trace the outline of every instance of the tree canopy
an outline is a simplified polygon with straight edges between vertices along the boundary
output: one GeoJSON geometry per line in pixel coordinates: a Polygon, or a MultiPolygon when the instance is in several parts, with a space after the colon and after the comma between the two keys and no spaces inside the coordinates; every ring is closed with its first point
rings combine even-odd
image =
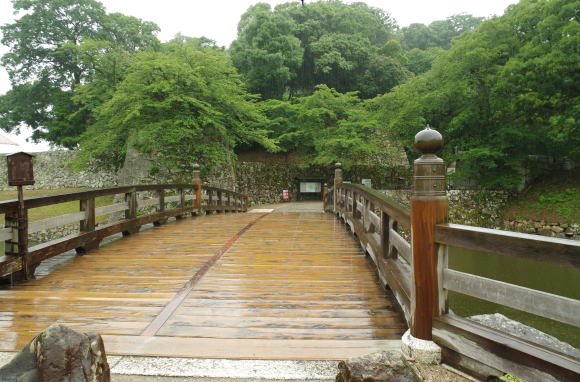
{"type": "Polygon", "coordinates": [[[2,42],[11,50],[1,58],[12,80],[12,89],[0,98],[0,128],[11,132],[26,124],[36,130],[33,137],[80,151],[82,160],[96,160],[105,165],[119,167],[130,144],[155,158],[157,169],[176,181],[191,170],[191,165],[198,161],[209,167],[231,159],[239,149],[279,150],[298,153],[304,165],[344,162],[347,166],[380,157],[383,164],[399,162],[398,139],[410,149],[413,136],[428,123],[441,131],[447,142],[443,157],[458,161],[458,176],[478,180],[481,185],[510,187],[520,182],[525,162],[535,158],[580,160],[579,121],[580,26],[578,20],[579,0],[523,0],[509,7],[505,15],[487,20],[462,13],[427,25],[415,24],[400,29],[387,12],[361,3],[346,4],[339,0],[311,2],[304,6],[292,1],[273,8],[263,2],[252,5],[240,19],[237,38],[227,52],[209,38],[178,36],[166,44],[156,40],[157,26],[153,23],[116,13],[109,14],[97,0],[12,0],[19,19],[2,27],[2,42]]]}
{"type": "Polygon", "coordinates": [[[580,160],[580,110],[579,105],[580,37],[577,11],[580,7],[580,2],[576,0],[522,0],[519,4],[509,7],[505,15],[484,22],[476,30],[462,34],[448,51],[443,52],[435,60],[432,69],[376,100],[381,111],[383,123],[401,134],[409,146],[414,135],[427,123],[438,128],[446,140],[445,158],[459,161],[460,176],[479,180],[482,185],[511,187],[519,183],[524,163],[532,156],[559,158],[566,156],[574,160],[580,160]]]}
{"type": "Polygon", "coordinates": [[[312,94],[318,84],[325,84],[341,92],[358,91],[364,97],[371,97],[389,90],[406,79],[411,74],[397,58],[383,53],[381,49],[395,37],[396,23],[386,12],[362,3],[346,4],[340,1],[318,1],[301,7],[296,1],[282,4],[273,9],[267,4],[259,3],[251,7],[242,17],[238,26],[238,37],[232,44],[230,53],[237,68],[247,81],[251,91],[261,94],[263,98],[279,98],[312,94]],[[381,77],[376,83],[375,76],[381,77]]]}
{"type": "Polygon", "coordinates": [[[70,148],[76,147],[79,137],[86,127],[90,119],[86,109],[72,100],[74,90],[81,84],[106,75],[104,71],[113,70],[111,87],[116,83],[121,70],[109,66],[118,64],[121,55],[142,50],[155,50],[159,43],[154,34],[160,29],[153,23],[120,14],[107,14],[102,4],[94,0],[13,0],[13,7],[20,17],[12,24],[2,26],[2,43],[11,49],[2,58],[2,64],[7,70],[13,87],[6,95],[0,96],[0,127],[6,131],[18,131],[21,122],[35,129],[34,138],[47,140],[70,148]]]}
{"type": "Polygon", "coordinates": [[[127,146],[131,143],[142,152],[150,154],[157,167],[168,179],[183,180],[191,174],[193,164],[198,161],[208,168],[227,161],[238,143],[257,144],[274,151],[277,146],[258,125],[263,119],[253,98],[244,90],[229,57],[222,51],[211,46],[200,47],[197,40],[179,39],[162,45],[159,52],[143,52],[134,56],[126,71],[125,78],[120,82],[112,96],[95,110],[94,121],[80,139],[81,159],[99,160],[102,164],[118,166],[122,165],[127,146]]]}

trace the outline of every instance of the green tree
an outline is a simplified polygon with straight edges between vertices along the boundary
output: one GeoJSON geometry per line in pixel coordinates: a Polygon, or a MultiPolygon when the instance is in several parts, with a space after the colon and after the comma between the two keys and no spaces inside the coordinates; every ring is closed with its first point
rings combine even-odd
{"type": "Polygon", "coordinates": [[[577,12],[580,2],[576,0],[523,0],[518,4],[509,7],[505,15],[484,22],[474,31],[462,34],[454,43],[449,51],[441,53],[434,61],[432,69],[414,78],[391,93],[376,100],[385,124],[402,135],[409,146],[415,133],[428,123],[440,130],[447,142],[443,156],[450,160],[458,160],[459,176],[478,180],[484,186],[512,187],[520,183],[523,164],[533,156],[544,156],[555,159],[567,156],[575,160],[579,159],[579,97],[578,76],[580,72],[579,27],[577,12]]]}
{"type": "Polygon", "coordinates": [[[483,22],[484,17],[475,17],[469,14],[459,14],[448,17],[447,19],[434,21],[427,26],[420,23],[414,23],[401,29],[400,36],[402,44],[407,50],[418,49],[425,50],[436,47],[443,49],[449,49],[451,45],[451,41],[463,33],[467,31],[473,30],[483,22]]]}
{"type": "Polygon", "coordinates": [[[252,97],[243,90],[243,86],[230,60],[225,53],[213,47],[195,48],[183,40],[165,44],[160,52],[143,52],[134,56],[127,70],[127,74],[110,99],[98,107],[95,120],[83,135],[80,142],[81,161],[96,160],[102,164],[117,167],[122,165],[127,147],[132,141],[140,151],[148,154],[154,159],[157,167],[168,180],[185,180],[191,173],[193,163],[198,162],[210,167],[224,162],[230,159],[236,146],[242,143],[255,143],[271,150],[276,150],[275,142],[267,137],[267,132],[256,127],[263,120],[252,97]]]}
{"type": "Polygon", "coordinates": [[[269,5],[264,3],[258,3],[248,9],[242,17],[238,27],[238,39],[233,42],[230,51],[236,67],[243,73],[251,91],[262,94],[265,98],[279,98],[283,96],[290,81],[295,78],[296,74],[302,63],[303,50],[298,39],[293,35],[296,26],[293,20],[277,13],[273,13],[269,5]]]}
{"type": "Polygon", "coordinates": [[[6,95],[0,96],[0,128],[9,131],[18,130],[22,122],[35,129],[33,139],[42,139],[73,148],[77,142],[76,138],[86,127],[90,119],[88,108],[77,104],[73,98],[74,91],[82,84],[92,81],[95,76],[102,76],[102,71],[113,71],[111,87],[119,80],[121,68],[103,68],[101,64],[113,64],[102,57],[120,56],[120,52],[128,53],[144,49],[152,49],[159,44],[154,34],[159,30],[155,24],[119,14],[106,14],[102,4],[94,0],[12,0],[13,7],[20,17],[12,24],[2,26],[2,43],[11,49],[2,58],[2,63],[7,70],[13,87],[6,95]]]}
{"type": "MultiPolygon", "coordinates": [[[[279,5],[273,10],[266,4],[258,4],[250,8],[242,18],[238,27],[238,38],[231,46],[231,54],[235,65],[248,81],[251,90],[260,93],[265,98],[280,98],[285,95],[290,96],[312,94],[317,84],[325,84],[342,92],[363,90],[361,94],[366,98],[389,89],[381,86],[372,89],[367,86],[369,77],[379,71],[383,77],[390,76],[382,70],[390,70],[393,65],[384,65],[384,60],[377,58],[378,52],[394,35],[396,24],[385,11],[370,7],[363,3],[344,4],[340,1],[318,1],[301,6],[296,2],[290,2],[279,5]]],[[[398,78],[395,74],[390,78],[398,78]]]]}
{"type": "Polygon", "coordinates": [[[374,161],[374,156],[379,155],[384,163],[397,161],[401,156],[394,148],[384,144],[384,136],[380,135],[382,131],[374,113],[368,108],[367,101],[360,100],[355,93],[341,93],[324,85],[318,85],[314,94],[286,101],[278,100],[267,100],[259,104],[266,117],[263,128],[271,131],[283,151],[299,153],[303,165],[318,164],[326,165],[340,161],[347,167],[357,164],[366,163],[370,160],[374,161]]]}

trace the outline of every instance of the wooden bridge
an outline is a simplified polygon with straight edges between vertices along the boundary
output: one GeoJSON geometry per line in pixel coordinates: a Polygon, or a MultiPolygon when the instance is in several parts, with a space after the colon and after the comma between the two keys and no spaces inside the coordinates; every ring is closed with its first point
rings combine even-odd
{"type": "Polygon", "coordinates": [[[529,381],[578,381],[580,374],[580,360],[562,353],[457,316],[448,310],[446,292],[450,290],[501,304],[578,327],[580,323],[580,301],[449,269],[447,262],[447,247],[455,246],[580,268],[580,246],[578,242],[446,223],[445,164],[435,155],[441,143],[432,130],[418,134],[417,147],[424,154],[415,164],[415,186],[410,210],[364,186],[343,183],[340,167],[334,173],[334,186],[324,192],[324,204],[310,211],[256,210],[249,213],[246,195],[202,185],[197,173],[193,183],[122,187],[27,199],[23,209],[16,200],[0,203],[0,213],[5,214],[6,227],[0,231],[0,239],[6,241],[6,255],[0,259],[0,277],[19,281],[1,290],[0,350],[17,351],[45,327],[57,321],[80,331],[96,331],[103,335],[108,354],[255,359],[341,359],[387,349],[400,349],[401,337],[408,327],[415,338],[436,342],[442,349],[443,361],[480,377],[507,372],[529,381]],[[79,212],[27,224],[27,209],[72,201],[79,202],[79,212]],[[28,247],[27,233],[80,221],[78,233],[53,241],[28,247]],[[121,195],[122,202],[96,208],[95,198],[105,195],[121,195]],[[97,225],[97,216],[122,212],[118,221],[97,225]],[[102,240],[122,233],[126,238],[106,243],[102,240]],[[65,254],[74,249],[85,256],[76,257],[65,254]],[[52,262],[62,263],[50,271],[45,268],[52,262]],[[205,216],[186,217],[203,211],[205,216]]]}

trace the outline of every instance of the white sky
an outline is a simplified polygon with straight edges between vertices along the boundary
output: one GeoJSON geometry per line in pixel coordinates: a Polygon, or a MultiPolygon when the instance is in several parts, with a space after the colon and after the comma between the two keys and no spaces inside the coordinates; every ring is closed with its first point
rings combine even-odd
{"type": "MultiPolygon", "coordinates": [[[[133,0],[101,0],[109,13],[118,12],[154,22],[162,29],[158,36],[163,42],[168,40],[178,33],[193,37],[204,36],[217,41],[218,45],[228,46],[236,38],[237,26],[240,17],[249,6],[258,2],[257,0],[133,0]]],[[[467,13],[477,16],[501,15],[507,6],[518,2],[518,0],[401,0],[394,1],[383,0],[365,0],[369,5],[386,10],[398,22],[399,26],[406,26],[412,23],[421,23],[428,24],[433,21],[443,19],[454,14],[467,13]]],[[[14,21],[11,0],[0,0],[0,26],[14,21]]],[[[22,145],[27,151],[40,151],[48,149],[48,145],[34,145],[24,142],[31,132],[23,132],[20,136],[8,135],[11,139],[22,145]]],[[[0,67],[0,94],[4,94],[10,87],[6,71],[0,67]]],[[[287,0],[264,0],[273,6],[287,2],[287,0]]],[[[8,49],[0,44],[0,56],[8,49]]],[[[313,1],[305,0],[306,4],[313,1]]]]}

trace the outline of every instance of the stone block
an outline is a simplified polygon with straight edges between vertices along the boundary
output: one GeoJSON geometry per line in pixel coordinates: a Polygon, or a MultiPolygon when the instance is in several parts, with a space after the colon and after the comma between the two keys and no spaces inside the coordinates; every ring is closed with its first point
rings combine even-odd
{"type": "Polygon", "coordinates": [[[106,356],[103,342],[99,334],[79,333],[60,324],[54,324],[38,335],[26,345],[22,351],[16,355],[11,362],[0,368],[0,381],[8,382],[110,382],[110,371],[106,356]]]}
{"type": "Polygon", "coordinates": [[[340,382],[417,382],[421,381],[413,367],[409,364],[399,352],[391,351],[373,353],[360,357],[345,361],[340,361],[338,367],[339,371],[335,381],[340,382]]]}

